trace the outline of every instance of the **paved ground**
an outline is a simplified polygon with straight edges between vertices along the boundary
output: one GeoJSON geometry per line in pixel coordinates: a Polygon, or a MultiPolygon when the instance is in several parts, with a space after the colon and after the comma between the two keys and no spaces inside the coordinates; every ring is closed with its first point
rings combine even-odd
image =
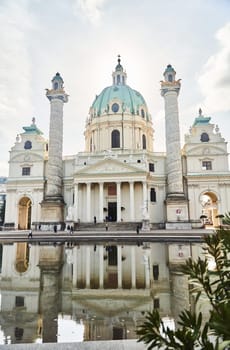
{"type": "Polygon", "coordinates": [[[4,345],[0,345],[0,350],[54,350],[52,349],[59,350],[146,350],[147,348],[143,343],[139,343],[135,340],[120,340],[118,341],[102,341],[71,343],[62,343],[54,344],[56,343],[38,344],[28,344],[4,345]]]}
{"type": "Polygon", "coordinates": [[[213,232],[213,229],[203,230],[205,229],[195,229],[191,230],[155,230],[147,232],[142,230],[138,235],[135,231],[95,231],[97,232],[89,231],[75,231],[71,234],[64,231],[58,231],[57,233],[46,231],[34,231],[31,239],[28,236],[29,230],[11,231],[0,231],[0,243],[20,242],[29,241],[42,244],[50,243],[74,242],[79,243],[102,242],[125,242],[127,243],[138,242],[201,242],[205,234],[213,232]]]}

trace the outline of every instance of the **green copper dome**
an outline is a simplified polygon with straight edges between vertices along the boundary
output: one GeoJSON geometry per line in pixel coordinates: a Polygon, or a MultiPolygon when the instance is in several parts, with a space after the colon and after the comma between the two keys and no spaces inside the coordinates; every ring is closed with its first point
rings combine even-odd
{"type": "MultiPolygon", "coordinates": [[[[114,86],[107,87],[96,97],[92,105],[92,108],[95,112],[95,116],[99,116],[105,113],[113,113],[113,101],[119,102],[119,107],[116,113],[126,112],[130,112],[132,114],[142,114],[141,110],[147,110],[146,102],[141,94],[127,85],[112,85],[114,86]]],[[[146,116],[148,119],[148,114],[146,116]]]]}
{"type": "Polygon", "coordinates": [[[128,113],[132,114],[139,115],[143,118],[149,120],[149,116],[147,106],[145,101],[142,95],[137,91],[126,85],[126,73],[120,63],[120,57],[119,55],[118,63],[113,74],[113,85],[105,88],[103,90],[99,95],[97,95],[90,109],[90,113],[93,118],[98,117],[104,114],[113,114],[128,113]]]}

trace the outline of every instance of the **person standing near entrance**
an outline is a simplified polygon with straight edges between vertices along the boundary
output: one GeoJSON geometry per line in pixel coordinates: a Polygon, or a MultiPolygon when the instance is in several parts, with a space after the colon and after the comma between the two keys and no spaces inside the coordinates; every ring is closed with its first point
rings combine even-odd
{"type": "Polygon", "coordinates": [[[96,221],[96,216],[94,216],[94,223],[96,226],[97,219],[96,221]]]}

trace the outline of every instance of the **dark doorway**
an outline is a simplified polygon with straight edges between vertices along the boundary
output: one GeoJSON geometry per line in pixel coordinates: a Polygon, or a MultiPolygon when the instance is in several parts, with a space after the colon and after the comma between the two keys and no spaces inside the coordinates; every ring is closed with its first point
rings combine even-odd
{"type": "Polygon", "coordinates": [[[108,217],[109,221],[117,221],[117,203],[115,202],[109,202],[108,205],[108,217]]]}
{"type": "Polygon", "coordinates": [[[113,340],[118,340],[123,339],[123,329],[119,327],[113,327],[113,340]]]}

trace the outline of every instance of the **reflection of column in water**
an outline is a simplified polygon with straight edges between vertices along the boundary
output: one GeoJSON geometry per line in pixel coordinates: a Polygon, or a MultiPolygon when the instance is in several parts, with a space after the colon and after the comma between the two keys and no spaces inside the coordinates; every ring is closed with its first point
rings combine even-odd
{"type": "Polygon", "coordinates": [[[42,247],[40,254],[40,259],[39,264],[41,271],[41,284],[40,307],[40,311],[42,316],[43,322],[43,342],[57,342],[58,322],[59,300],[59,282],[60,270],[62,266],[62,251],[63,247],[55,247],[49,246],[47,247],[42,247]]]}
{"type": "Polygon", "coordinates": [[[42,281],[41,304],[41,310],[43,321],[43,342],[57,342],[57,330],[58,332],[57,325],[58,314],[59,294],[58,289],[59,271],[47,270],[42,267],[42,281]]]}

